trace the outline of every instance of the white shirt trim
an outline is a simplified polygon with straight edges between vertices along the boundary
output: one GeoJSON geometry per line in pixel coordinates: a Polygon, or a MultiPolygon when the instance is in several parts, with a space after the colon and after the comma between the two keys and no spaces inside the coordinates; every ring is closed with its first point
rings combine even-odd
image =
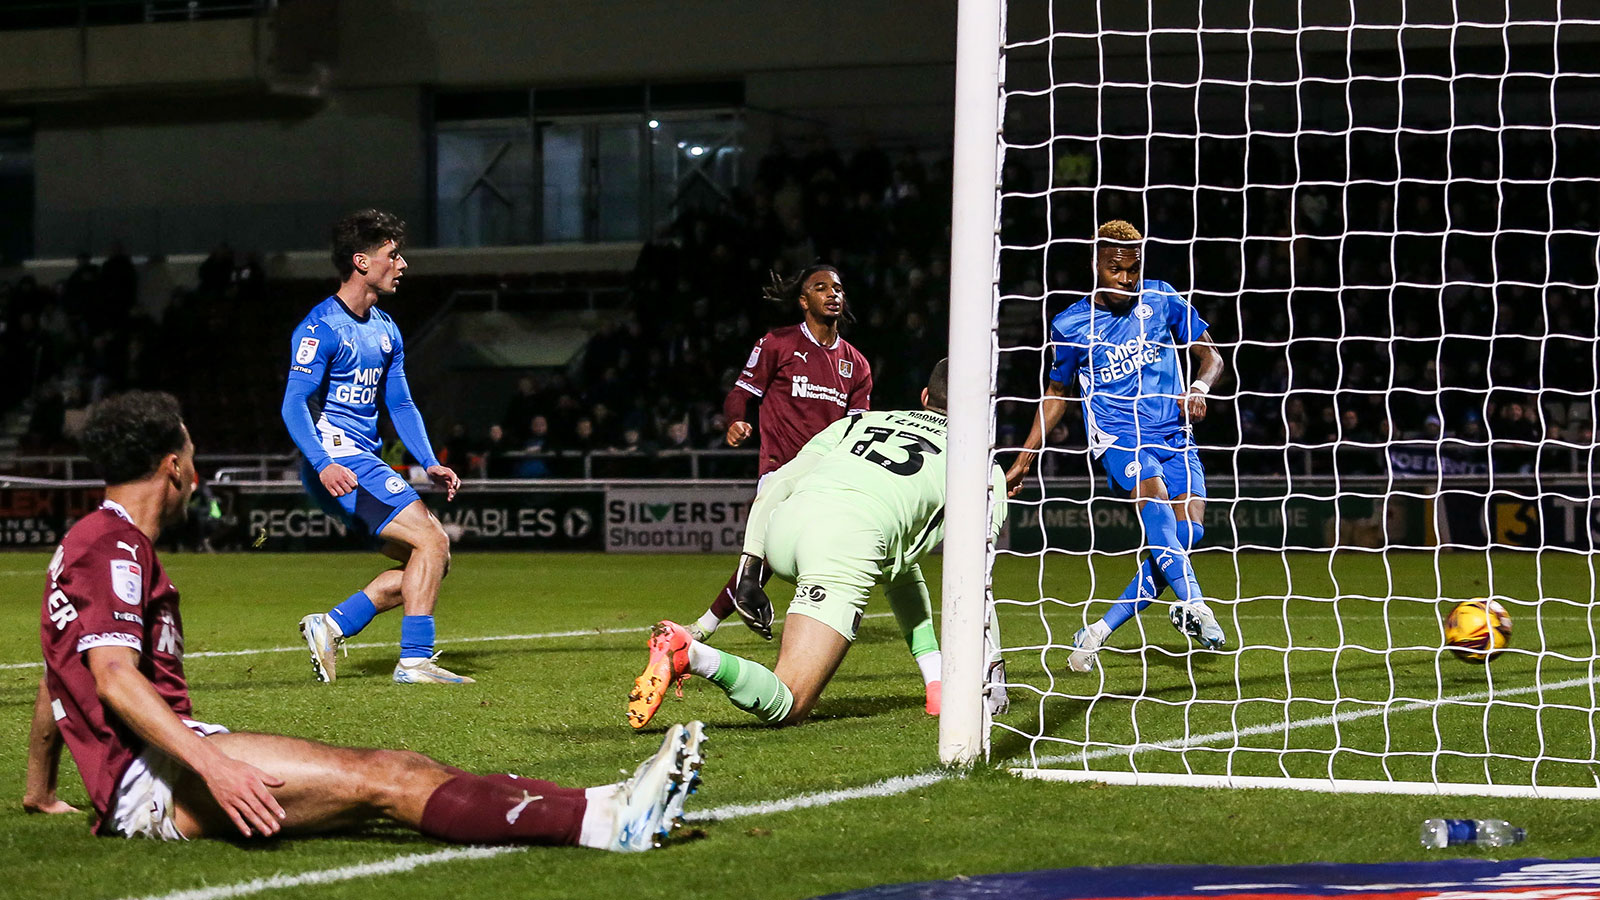
{"type": "Polygon", "coordinates": [[[132,525],[131,517],[124,506],[114,500],[104,499],[101,504],[100,508],[111,511],[132,525]]]}
{"type": "Polygon", "coordinates": [[[749,392],[759,398],[765,396],[763,391],[741,381],[736,381],[736,386],[749,392]]]}
{"type": "Polygon", "coordinates": [[[131,634],[111,632],[111,633],[88,634],[81,636],[77,644],[75,652],[81,653],[93,647],[108,646],[118,646],[125,647],[138,651],[142,651],[142,642],[139,636],[131,634]]]}
{"type": "Polygon", "coordinates": [[[843,337],[837,335],[832,345],[822,345],[819,340],[812,335],[806,323],[802,320],[801,325],[802,331],[808,339],[818,346],[826,349],[833,350],[838,347],[843,337]]]}

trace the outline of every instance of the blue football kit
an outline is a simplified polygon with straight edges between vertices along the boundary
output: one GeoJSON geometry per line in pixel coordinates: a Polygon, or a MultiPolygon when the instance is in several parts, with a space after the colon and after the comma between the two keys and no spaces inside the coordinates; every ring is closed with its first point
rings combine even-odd
{"type": "Polygon", "coordinates": [[[1139,301],[1126,314],[1116,315],[1085,297],[1055,317],[1050,330],[1055,357],[1049,378],[1060,384],[1077,383],[1091,452],[1101,462],[1112,487],[1128,493],[1144,478],[1160,475],[1172,497],[1187,493],[1206,497],[1204,477],[1180,403],[1187,390],[1176,350],[1198,339],[1210,327],[1192,306],[1164,281],[1144,280],[1139,301]]]}
{"type": "MultiPolygon", "coordinates": [[[[1080,396],[1091,455],[1100,462],[1113,489],[1130,496],[1144,478],[1161,477],[1170,498],[1186,494],[1207,497],[1204,475],[1181,403],[1187,389],[1177,352],[1204,335],[1210,326],[1166,281],[1143,280],[1137,301],[1124,313],[1115,313],[1085,296],[1052,319],[1050,339],[1055,354],[1049,378],[1057,384],[1076,384],[1080,396]]],[[[1112,631],[1170,586],[1181,603],[1201,602],[1202,597],[1186,552],[1204,533],[1200,522],[1178,521],[1169,504],[1148,501],[1139,512],[1150,554],[1104,620],[1112,631]]]]}
{"type": "Polygon", "coordinates": [[[302,483],[323,510],[374,537],[405,507],[420,498],[410,484],[377,456],[382,444],[378,429],[380,400],[388,410],[397,433],[414,458],[426,468],[438,464],[405,376],[403,344],[399,330],[388,315],[373,307],[365,317],[355,317],[337,296],[330,296],[311,310],[294,331],[291,346],[292,357],[282,411],[284,422],[304,458],[301,469],[302,483]],[[317,475],[333,462],[351,469],[359,486],[340,498],[330,495],[317,475]]]}

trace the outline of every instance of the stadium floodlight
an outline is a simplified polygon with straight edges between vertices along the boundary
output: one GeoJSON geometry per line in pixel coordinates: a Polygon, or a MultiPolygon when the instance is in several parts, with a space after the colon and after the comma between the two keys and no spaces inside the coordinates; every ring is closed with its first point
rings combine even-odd
{"type": "Polygon", "coordinates": [[[1600,35],[1600,17],[1565,0],[1530,5],[1411,0],[1395,3],[1241,2],[1030,4],[961,0],[958,23],[952,239],[950,449],[943,599],[944,701],[939,754],[947,764],[987,760],[1028,776],[1121,783],[1496,796],[1600,797],[1600,567],[1600,479],[1593,435],[1600,370],[1600,73],[1578,54],[1600,35]],[[1143,278],[1167,281],[1204,317],[1227,366],[1194,433],[1209,489],[1204,538],[1189,555],[1228,641],[1219,651],[1199,648],[1168,625],[1169,594],[1113,633],[1088,673],[1067,665],[1079,630],[1100,618],[1129,583],[1146,540],[1132,502],[1092,463],[1075,403],[1011,501],[1010,530],[993,546],[985,530],[990,465],[1010,465],[1047,390],[1053,317],[1093,290],[1096,228],[1114,218],[1142,229],[1143,278]],[[1505,608],[1510,643],[1487,663],[1449,651],[1446,622],[1457,605],[1481,597],[1505,608]],[[984,711],[986,603],[999,607],[1011,711],[990,722],[984,711]]]}

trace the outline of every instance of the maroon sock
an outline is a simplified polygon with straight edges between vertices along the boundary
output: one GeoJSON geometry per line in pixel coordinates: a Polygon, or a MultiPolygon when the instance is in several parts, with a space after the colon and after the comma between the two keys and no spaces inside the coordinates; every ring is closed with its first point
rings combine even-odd
{"type": "MultiPolygon", "coordinates": [[[[735,610],[733,599],[734,592],[737,588],[738,574],[737,568],[708,608],[719,620],[724,620],[734,614],[735,610]]],[[[764,587],[772,577],[771,569],[763,564],[761,574],[761,582],[764,587]]]]}
{"type": "Polygon", "coordinates": [[[426,803],[419,831],[428,836],[460,843],[520,843],[562,845],[577,845],[587,802],[580,791],[562,788],[558,794],[529,789],[530,785],[548,784],[529,779],[515,779],[529,784],[512,787],[509,778],[465,774],[454,777],[437,788],[426,803]]]}
{"type": "Polygon", "coordinates": [[[547,797],[557,796],[581,799],[585,796],[586,790],[582,788],[568,788],[552,782],[520,776],[508,773],[495,773],[479,776],[519,791],[525,790],[531,793],[542,794],[547,797]]]}
{"type": "Polygon", "coordinates": [[[733,593],[737,586],[737,569],[734,574],[730,576],[725,586],[721,588],[708,609],[719,619],[725,620],[735,612],[733,600],[733,593]]]}

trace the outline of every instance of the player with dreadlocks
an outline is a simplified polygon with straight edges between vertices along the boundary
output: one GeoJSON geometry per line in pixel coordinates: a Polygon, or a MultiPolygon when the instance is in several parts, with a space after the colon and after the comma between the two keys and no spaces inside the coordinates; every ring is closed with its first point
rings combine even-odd
{"type": "MultiPolygon", "coordinates": [[[[755,344],[723,406],[728,425],[726,441],[731,448],[743,445],[756,431],[749,421],[752,402],[760,400],[758,491],[769,475],[793,459],[807,442],[837,420],[869,410],[873,379],[868,359],[840,335],[841,322],[852,321],[839,271],[830,264],[813,264],[787,280],[775,276],[763,293],[767,300],[785,307],[799,306],[802,322],[770,331],[755,344]]],[[[772,609],[742,607],[735,597],[741,574],[758,576],[762,583],[771,575],[761,558],[745,555],[704,614],[686,628],[696,640],[704,641],[735,611],[760,635],[771,640],[772,609]]],[[[905,603],[893,609],[926,683],[928,713],[938,714],[940,692],[940,658],[930,610],[925,603],[913,608],[905,603]]]]}

